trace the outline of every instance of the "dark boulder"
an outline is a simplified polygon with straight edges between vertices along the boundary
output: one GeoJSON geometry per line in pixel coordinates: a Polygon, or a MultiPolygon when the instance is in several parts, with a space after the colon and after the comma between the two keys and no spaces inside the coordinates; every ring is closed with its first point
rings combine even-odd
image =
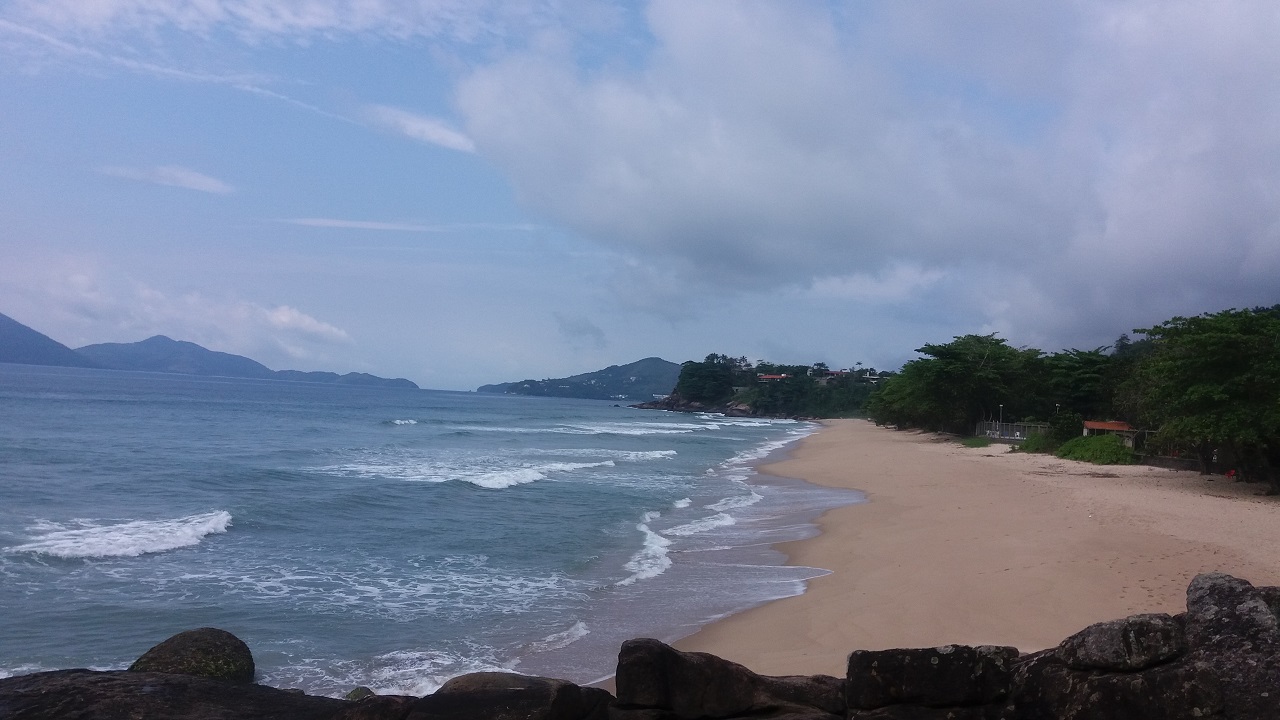
{"type": "Polygon", "coordinates": [[[607,691],[594,688],[583,688],[567,681],[500,672],[481,672],[460,676],[447,682],[435,693],[415,701],[408,716],[411,720],[467,720],[473,718],[497,720],[603,720],[607,717],[608,707],[613,698],[607,691]]]}
{"type": "Polygon", "coordinates": [[[759,675],[738,664],[704,653],[682,652],[654,639],[637,639],[625,642],[622,647],[615,681],[618,705],[624,708],[648,708],[669,712],[679,718],[729,718],[747,715],[776,718],[787,717],[844,716],[843,684],[840,679],[827,676],[768,677],[759,675]]]}
{"type": "Polygon", "coordinates": [[[130,666],[129,671],[140,672],[158,672],[191,675],[244,683],[252,683],[256,671],[252,655],[247,645],[233,634],[216,628],[207,627],[178,633],[150,649],[130,666]]]}
{"type": "Polygon", "coordinates": [[[1211,668],[1220,690],[1224,716],[1232,718],[1280,718],[1280,625],[1273,609],[1277,595],[1274,588],[1256,588],[1246,581],[1219,573],[1197,575],[1188,588],[1186,626],[1190,660],[1211,668]]]}
{"type": "Polygon", "coordinates": [[[989,704],[1003,698],[1008,692],[1014,662],[1020,654],[1013,647],[948,645],[934,648],[873,651],[854,651],[848,659],[847,696],[849,709],[871,710],[898,704],[940,708],[989,704]]]}
{"type": "Polygon", "coordinates": [[[872,710],[864,710],[850,709],[847,720],[1005,720],[1000,708],[989,706],[958,707],[948,708],[933,708],[914,705],[894,705],[872,710]]]}
{"type": "Polygon", "coordinates": [[[1206,645],[1223,636],[1252,639],[1280,640],[1280,624],[1263,595],[1247,581],[1221,573],[1204,573],[1196,576],[1189,585],[1187,595],[1186,634],[1190,646],[1206,645]]]}
{"type": "Polygon", "coordinates": [[[1023,659],[1016,665],[1009,707],[1005,717],[1032,720],[1178,720],[1200,717],[1221,716],[1223,709],[1223,696],[1213,668],[1205,663],[1173,662],[1136,672],[1107,672],[1074,670],[1063,663],[1054,651],[1045,651],[1023,659]]]}
{"type": "Polygon", "coordinates": [[[1256,586],[1255,590],[1260,598],[1268,605],[1272,613],[1280,617],[1280,587],[1268,586],[1256,586]]]}
{"type": "Polygon", "coordinates": [[[1068,667],[1075,670],[1095,670],[1128,672],[1144,669],[1170,660],[1182,654],[1185,649],[1182,619],[1164,614],[1141,614],[1122,619],[1097,623],[1067,638],[1056,649],[1056,656],[1068,667]]]}
{"type": "Polygon", "coordinates": [[[96,720],[104,718],[157,718],[191,720],[252,720],[287,717],[291,720],[328,720],[340,717],[350,704],[342,700],[304,695],[254,684],[236,683],[184,674],[119,671],[62,670],[0,679],[0,717],[18,720],[96,720]]]}

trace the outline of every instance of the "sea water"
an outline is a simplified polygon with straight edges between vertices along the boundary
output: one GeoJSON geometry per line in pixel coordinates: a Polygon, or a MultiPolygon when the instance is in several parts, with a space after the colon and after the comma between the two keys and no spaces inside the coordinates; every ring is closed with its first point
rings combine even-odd
{"type": "Polygon", "coordinates": [[[0,364],[0,676],[71,667],[123,668],[153,644],[180,630],[212,625],[232,632],[250,644],[262,683],[337,696],[361,684],[382,692],[425,694],[461,672],[501,669],[589,682],[611,674],[620,642],[639,635],[672,641],[725,614],[801,591],[822,569],[787,566],[771,544],[814,534],[813,519],[826,508],[859,500],[858,495],[756,474],[751,465],[815,430],[812,423],[642,411],[606,402],[23,366],[0,364]]]}

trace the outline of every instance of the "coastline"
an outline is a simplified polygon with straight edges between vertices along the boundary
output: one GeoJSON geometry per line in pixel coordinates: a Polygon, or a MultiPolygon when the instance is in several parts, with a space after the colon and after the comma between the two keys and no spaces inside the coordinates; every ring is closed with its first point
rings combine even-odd
{"type": "Polygon", "coordinates": [[[1146,466],[1095,466],[1042,455],[1009,453],[1007,445],[973,449],[927,434],[883,429],[863,420],[835,420],[799,442],[783,460],[758,467],[760,473],[804,480],[816,485],[864,491],[869,502],[834,508],[818,519],[818,536],[777,545],[789,564],[827,569],[831,573],[809,580],[805,593],[777,600],[713,622],[675,643],[681,650],[713,653],[765,674],[844,674],[847,654],[852,650],[936,646],[944,643],[1013,645],[1026,652],[1053,646],[1087,624],[1143,612],[1181,612],[1187,584],[1198,572],[1221,571],[1248,578],[1256,584],[1280,584],[1280,568],[1270,562],[1280,554],[1280,501],[1258,497],[1261,487],[1146,466]]]}

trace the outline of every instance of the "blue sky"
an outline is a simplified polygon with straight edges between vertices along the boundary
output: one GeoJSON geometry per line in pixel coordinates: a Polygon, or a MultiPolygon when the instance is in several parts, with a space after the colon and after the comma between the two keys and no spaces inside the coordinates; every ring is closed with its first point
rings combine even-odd
{"type": "Polygon", "coordinates": [[[1121,333],[1180,314],[1280,302],[1280,14],[1273,2],[1088,1],[1061,3],[610,2],[390,0],[2,0],[0,21],[0,310],[70,345],[137,340],[159,333],[250,356],[274,368],[360,370],[453,390],[520,378],[568,375],[655,354],[677,362],[719,352],[781,361],[897,367],[921,344],[975,331],[1050,350],[1107,345],[1121,333]]]}

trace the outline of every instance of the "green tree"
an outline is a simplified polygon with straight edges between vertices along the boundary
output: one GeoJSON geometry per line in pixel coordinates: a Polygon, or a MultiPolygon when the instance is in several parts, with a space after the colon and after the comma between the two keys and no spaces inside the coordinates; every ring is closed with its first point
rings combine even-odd
{"type": "Polygon", "coordinates": [[[1141,360],[1127,388],[1136,400],[1138,414],[1146,424],[1159,427],[1156,440],[1172,447],[1196,452],[1206,472],[1214,452],[1229,456],[1247,479],[1270,481],[1273,493],[1280,489],[1276,469],[1280,464],[1280,306],[1247,310],[1230,310],[1188,318],[1178,317],[1141,331],[1151,342],[1151,353],[1141,360]]]}
{"type": "Polygon", "coordinates": [[[927,344],[916,351],[927,357],[908,362],[896,376],[888,379],[869,401],[867,410],[872,419],[885,424],[964,433],[971,432],[979,421],[993,419],[1003,413],[1006,422],[1031,413],[1041,403],[1038,388],[1043,385],[1044,370],[1042,352],[1035,349],[1016,349],[993,334],[957,336],[948,344],[927,344]]]}
{"type": "Polygon", "coordinates": [[[1113,358],[1105,353],[1106,348],[1100,347],[1093,350],[1066,350],[1045,357],[1046,383],[1041,385],[1042,406],[1036,412],[1047,417],[1065,412],[1072,413],[1091,419],[1097,419],[1108,413],[1110,403],[1105,391],[1107,372],[1113,358]]]}
{"type": "Polygon", "coordinates": [[[733,395],[734,379],[734,372],[740,360],[717,354],[709,354],[703,362],[689,361],[682,364],[674,393],[685,400],[710,404],[726,402],[733,395]]]}

